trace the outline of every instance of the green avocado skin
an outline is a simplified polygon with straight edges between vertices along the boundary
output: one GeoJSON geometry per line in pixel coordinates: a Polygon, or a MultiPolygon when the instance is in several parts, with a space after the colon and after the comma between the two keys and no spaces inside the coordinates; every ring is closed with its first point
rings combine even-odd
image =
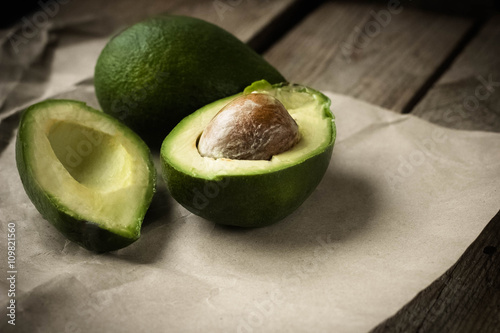
{"type": "MultiPolygon", "coordinates": [[[[116,250],[127,246],[136,241],[140,236],[140,227],[142,223],[142,218],[138,219],[137,223],[139,231],[134,237],[125,237],[102,228],[97,224],[68,211],[67,208],[60,204],[57,199],[45,192],[39,185],[35,178],[31,165],[31,161],[27,160],[26,156],[29,143],[22,139],[25,133],[24,119],[29,117],[29,113],[36,111],[37,108],[42,106],[46,103],[63,102],[76,103],[91,112],[95,112],[113,121],[117,120],[87,106],[82,102],[67,100],[50,100],[33,105],[27,109],[22,115],[16,141],[16,161],[19,174],[25,191],[35,207],[45,219],[55,226],[57,230],[70,240],[89,250],[100,253],[116,250]]],[[[156,172],[151,172],[149,181],[153,184],[145,200],[142,216],[146,213],[154,193],[154,185],[156,181],[156,172]]],[[[120,123],[124,131],[128,132],[127,135],[132,136],[149,152],[148,148],[140,139],[137,135],[120,123]]],[[[149,163],[150,170],[155,170],[150,156],[149,163]]]]}
{"type": "Polygon", "coordinates": [[[193,213],[206,219],[221,224],[243,227],[263,227],[274,223],[284,218],[294,211],[305,201],[318,185],[326,171],[329,164],[333,149],[333,142],[324,151],[294,166],[274,172],[266,174],[247,176],[229,176],[210,181],[190,176],[178,170],[162,159],[162,169],[163,177],[167,180],[167,187],[173,197],[184,207],[193,213]],[[295,179],[291,183],[289,179],[295,179]]]}
{"type": "Polygon", "coordinates": [[[264,79],[271,83],[285,82],[285,78],[272,66],[248,46],[220,27],[196,18],[168,15],[163,15],[135,24],[110,40],[100,55],[95,68],[95,91],[103,111],[121,120],[135,131],[151,146],[156,148],[160,146],[164,138],[179,121],[201,107],[219,99],[238,93],[254,81],[264,79]]]}

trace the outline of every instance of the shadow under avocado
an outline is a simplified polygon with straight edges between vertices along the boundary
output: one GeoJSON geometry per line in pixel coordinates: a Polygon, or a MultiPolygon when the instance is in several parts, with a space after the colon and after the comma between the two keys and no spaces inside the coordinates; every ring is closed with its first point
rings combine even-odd
{"type": "Polygon", "coordinates": [[[366,178],[351,172],[341,171],[330,166],[321,183],[306,201],[293,213],[283,220],[271,226],[254,229],[247,229],[217,225],[211,236],[219,238],[230,246],[245,247],[246,251],[264,253],[271,258],[291,255],[295,252],[300,252],[319,245],[317,241],[318,237],[324,239],[328,238],[332,242],[340,242],[363,231],[376,215],[378,210],[375,200],[377,193],[376,187],[366,178]]]}
{"type": "Polygon", "coordinates": [[[125,248],[113,253],[106,255],[114,256],[115,258],[138,263],[153,263],[159,260],[164,248],[169,244],[169,238],[174,235],[171,229],[174,225],[165,222],[172,220],[170,216],[173,200],[167,190],[164,182],[159,177],[157,183],[157,188],[149,208],[144,218],[141,230],[141,236],[136,242],[125,248]]]}

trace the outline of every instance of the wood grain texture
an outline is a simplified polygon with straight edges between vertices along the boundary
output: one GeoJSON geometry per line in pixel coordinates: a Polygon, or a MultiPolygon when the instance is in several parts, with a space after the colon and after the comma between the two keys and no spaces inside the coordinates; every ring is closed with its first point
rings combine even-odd
{"type": "Polygon", "coordinates": [[[465,252],[454,266],[428,287],[419,293],[411,302],[406,305],[395,315],[373,329],[371,333],[389,332],[500,332],[500,210],[469,248],[465,252]]]}
{"type": "Polygon", "coordinates": [[[304,20],[265,54],[265,58],[271,62],[288,80],[309,85],[321,90],[328,90],[353,96],[378,105],[400,112],[424,82],[436,69],[472,23],[470,19],[451,17],[416,10],[405,4],[391,13],[386,4],[372,5],[364,3],[334,2],[326,2],[304,20]]]}
{"type": "Polygon", "coordinates": [[[189,1],[177,1],[168,11],[177,14],[198,17],[213,23],[229,31],[242,40],[248,42],[257,33],[264,28],[277,16],[288,8],[292,4],[299,1],[293,0],[275,1],[261,0],[203,1],[191,0],[189,1]]]}
{"type": "Polygon", "coordinates": [[[488,21],[479,33],[458,57],[447,72],[441,77],[416,106],[412,113],[430,121],[450,128],[473,130],[482,130],[500,132],[500,14],[488,21]]]}
{"type": "Polygon", "coordinates": [[[149,17],[165,13],[190,16],[200,18],[215,24],[229,31],[245,42],[249,40],[272,20],[297,0],[268,1],[264,0],[212,0],[208,1],[192,0],[180,0],[166,1],[146,0],[142,1],[126,0],[104,1],[90,0],[82,2],[72,2],[60,7],[60,11],[54,18],[59,25],[66,26],[65,22],[74,22],[78,23],[77,29],[83,29],[87,32],[95,31],[99,34],[110,34],[122,29],[127,26],[149,17]]]}

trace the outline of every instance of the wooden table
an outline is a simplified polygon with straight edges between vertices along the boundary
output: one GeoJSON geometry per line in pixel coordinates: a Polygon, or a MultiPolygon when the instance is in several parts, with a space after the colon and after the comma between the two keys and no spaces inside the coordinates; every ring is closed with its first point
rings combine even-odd
{"type": "MultiPolygon", "coordinates": [[[[349,95],[400,113],[411,113],[435,123],[451,128],[500,132],[500,15],[487,0],[473,4],[449,2],[447,7],[454,9],[433,8],[431,2],[406,0],[371,3],[362,2],[286,0],[279,1],[259,0],[206,1],[188,0],[177,0],[162,3],[151,1],[144,2],[120,1],[123,5],[138,7],[137,16],[126,17],[127,24],[163,11],[199,17],[212,22],[228,30],[257,50],[290,81],[310,85],[321,90],[327,90],[349,95]]],[[[375,332],[500,332],[500,214],[499,212],[453,266],[393,316],[372,330],[375,332]]],[[[62,11],[84,16],[85,12],[100,12],[111,17],[113,12],[120,9],[120,5],[94,2],[67,5],[62,11]]],[[[109,27],[117,27],[111,21],[109,27]]]]}

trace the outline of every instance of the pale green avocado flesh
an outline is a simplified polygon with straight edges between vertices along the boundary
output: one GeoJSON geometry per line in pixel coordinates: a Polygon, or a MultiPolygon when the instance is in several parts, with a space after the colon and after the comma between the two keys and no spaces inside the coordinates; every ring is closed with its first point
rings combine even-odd
{"type": "Polygon", "coordinates": [[[16,144],[16,156],[19,173],[25,189],[35,206],[43,216],[71,240],[76,242],[88,249],[100,252],[114,250],[128,245],[139,238],[142,221],[151,201],[154,191],[156,174],[148,147],[135,133],[115,119],[80,102],[67,100],[49,100],[34,105],[27,109],[22,116],[16,144]]]}
{"type": "Polygon", "coordinates": [[[174,198],[191,212],[217,223],[247,227],[256,227],[271,224],[287,216],[303,203],[321,181],[330,161],[336,134],[336,129],[333,115],[330,109],[330,100],[320,92],[304,86],[284,84],[271,85],[265,81],[258,81],[248,87],[242,93],[219,100],[204,107],[182,120],[164,140],[161,151],[162,168],[167,187],[174,198]],[[216,159],[200,156],[197,147],[197,141],[204,129],[215,115],[227,104],[240,95],[255,92],[269,94],[281,101],[298,125],[301,138],[298,144],[287,151],[274,156],[269,160],[246,160],[216,159]]]}

